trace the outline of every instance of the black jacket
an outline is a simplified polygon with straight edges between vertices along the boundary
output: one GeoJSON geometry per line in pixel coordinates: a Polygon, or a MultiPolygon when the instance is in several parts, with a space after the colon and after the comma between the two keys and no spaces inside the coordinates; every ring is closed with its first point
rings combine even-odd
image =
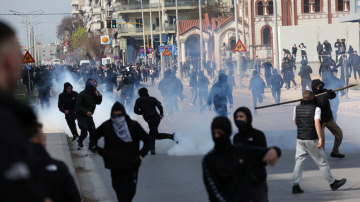
{"type": "Polygon", "coordinates": [[[0,194],[2,202],[19,202],[28,201],[30,200],[36,202],[44,202],[45,194],[41,188],[41,185],[36,178],[36,164],[34,163],[35,157],[34,152],[27,140],[23,137],[24,133],[23,130],[28,124],[36,120],[36,117],[31,108],[15,100],[13,96],[2,91],[0,91],[0,129],[1,127],[0,144],[0,194]],[[13,177],[5,175],[11,171],[15,174],[13,177]],[[24,173],[15,172],[20,166],[24,173]]]}
{"type": "Polygon", "coordinates": [[[76,185],[73,178],[69,172],[67,166],[62,162],[51,158],[47,152],[42,145],[38,144],[31,144],[35,152],[36,160],[38,166],[37,173],[38,177],[45,189],[47,196],[54,202],[81,202],[80,194],[76,185]]]}
{"type": "Polygon", "coordinates": [[[159,115],[156,110],[156,106],[159,109],[160,113],[160,115],[163,115],[163,108],[161,104],[156,98],[148,96],[142,96],[136,100],[134,107],[134,112],[139,115],[143,115],[144,120],[147,121],[148,118],[155,115],[159,116],[159,115]]]}
{"type": "Polygon", "coordinates": [[[328,53],[332,52],[332,48],[330,43],[324,43],[325,47],[325,51],[328,53]]]}
{"type": "MultiPolygon", "coordinates": [[[[230,151],[226,153],[218,153],[215,149],[210,151],[204,158],[202,162],[203,174],[203,178],[207,191],[209,197],[209,201],[214,202],[219,202],[223,201],[230,202],[249,202],[249,187],[252,170],[264,166],[262,159],[269,149],[258,147],[253,147],[239,144],[232,146],[230,151]]],[[[275,147],[279,158],[281,155],[281,150],[275,147]]]]}
{"type": "Polygon", "coordinates": [[[121,90],[121,96],[128,97],[133,97],[134,95],[134,80],[132,78],[128,77],[123,77],[119,82],[119,84],[117,88],[117,91],[121,90]]]}
{"type": "Polygon", "coordinates": [[[254,75],[250,80],[249,90],[252,90],[252,93],[255,94],[262,94],[264,93],[265,85],[266,87],[265,83],[262,78],[258,75],[254,75]]]}
{"type": "Polygon", "coordinates": [[[292,47],[292,54],[296,55],[297,51],[297,47],[292,47]]]}
{"type": "Polygon", "coordinates": [[[108,89],[112,89],[115,84],[115,88],[117,85],[117,77],[115,73],[110,73],[109,71],[107,75],[104,80],[104,81],[106,84],[106,88],[108,89]]]}
{"type": "Polygon", "coordinates": [[[47,70],[45,70],[41,73],[37,72],[35,78],[35,82],[37,86],[39,93],[48,92],[49,92],[51,87],[52,87],[52,77],[49,71],[47,70]]]}
{"type": "Polygon", "coordinates": [[[323,45],[322,44],[318,44],[317,47],[317,53],[320,54],[323,52],[323,45]]]}
{"type": "Polygon", "coordinates": [[[214,103],[214,105],[226,105],[228,100],[229,100],[230,104],[233,104],[233,98],[231,90],[229,86],[226,82],[227,81],[219,81],[213,85],[210,91],[208,98],[208,105],[212,105],[210,104],[214,103]]]}
{"type": "MultiPolygon", "coordinates": [[[[331,93],[327,93],[323,95],[315,97],[315,102],[317,106],[321,109],[321,120],[322,122],[326,122],[330,121],[333,117],[332,112],[330,105],[329,99],[334,99],[336,96],[335,92],[332,91],[331,93]]],[[[325,84],[318,79],[316,79],[312,81],[312,91],[313,91],[315,95],[325,92],[327,92],[327,89],[323,88],[324,85],[325,84]],[[323,86],[318,90],[317,90],[313,87],[319,84],[323,86]]]]}
{"type": "Polygon", "coordinates": [[[195,71],[191,73],[189,83],[189,87],[192,87],[195,91],[197,88],[198,83],[196,73],[195,71]]]}
{"type": "Polygon", "coordinates": [[[278,89],[282,87],[284,82],[283,78],[277,73],[273,73],[275,74],[271,75],[270,80],[270,84],[272,87],[273,88],[278,89]]]}
{"type": "Polygon", "coordinates": [[[94,113],[96,106],[96,105],[100,105],[102,101],[102,96],[97,96],[95,93],[91,92],[90,92],[86,89],[85,89],[77,95],[76,102],[76,113],[79,114],[86,116],[88,111],[94,113]]]}
{"type": "Polygon", "coordinates": [[[302,100],[300,104],[296,108],[296,115],[297,135],[297,139],[306,140],[314,140],[318,139],[317,131],[316,131],[314,119],[316,108],[316,106],[314,100],[307,100],[309,101],[302,100]]]}
{"type": "Polygon", "coordinates": [[[210,83],[208,79],[208,78],[203,75],[201,75],[200,77],[199,75],[198,81],[198,85],[199,91],[204,91],[208,92],[208,86],[210,83]]]}
{"type": "Polygon", "coordinates": [[[66,90],[72,84],[68,83],[65,83],[64,86],[64,91],[60,94],[59,95],[58,103],[58,107],[61,112],[65,113],[65,110],[69,110],[71,114],[72,113],[76,112],[76,99],[78,95],[79,94],[75,91],[70,92],[72,93],[67,93],[66,90]]]}
{"type": "MultiPolygon", "coordinates": [[[[267,143],[265,135],[263,132],[252,127],[252,116],[250,110],[247,108],[243,107],[238,109],[234,112],[234,120],[236,119],[235,117],[237,112],[242,111],[246,114],[247,118],[247,123],[245,127],[241,128],[237,134],[233,137],[233,142],[234,144],[238,144],[240,143],[246,145],[257,147],[267,148],[267,143]]],[[[266,181],[267,174],[266,172],[265,165],[253,169],[251,173],[251,184],[257,184],[266,181]]]]}
{"type": "Polygon", "coordinates": [[[98,148],[99,154],[104,158],[105,168],[113,170],[117,170],[138,169],[137,165],[132,162],[136,157],[140,155],[144,158],[146,156],[151,147],[151,138],[144,130],[138,122],[131,120],[129,116],[125,114],[129,130],[133,141],[128,143],[123,142],[119,137],[115,134],[111,119],[107,120],[99,127],[94,131],[90,138],[90,142],[89,147],[97,146],[98,140],[103,136],[105,144],[104,149],[98,148]],[[143,148],[139,152],[139,146],[140,140],[144,142],[143,148]]]}
{"type": "Polygon", "coordinates": [[[164,77],[159,83],[158,88],[161,93],[161,95],[164,97],[171,96],[176,92],[173,92],[173,85],[174,83],[171,75],[171,71],[168,71],[168,70],[164,72],[164,77]]]}
{"type": "Polygon", "coordinates": [[[360,68],[359,66],[360,62],[360,56],[358,55],[352,55],[351,58],[353,68],[360,68]]]}
{"type": "Polygon", "coordinates": [[[308,65],[302,65],[300,68],[300,70],[298,74],[298,76],[299,74],[302,80],[300,81],[304,80],[311,81],[311,79],[310,75],[312,72],[312,70],[310,66],[308,65]]]}

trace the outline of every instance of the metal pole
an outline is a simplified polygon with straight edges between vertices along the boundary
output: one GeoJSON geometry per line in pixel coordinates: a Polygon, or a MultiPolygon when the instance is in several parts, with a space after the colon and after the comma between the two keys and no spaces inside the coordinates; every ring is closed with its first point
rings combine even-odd
{"type": "Polygon", "coordinates": [[[27,49],[29,52],[29,38],[28,25],[28,20],[26,17],[26,28],[27,42],[27,49]]]}
{"type": "Polygon", "coordinates": [[[147,50],[145,40],[145,27],[144,29],[145,24],[144,19],[143,4],[142,0],[141,1],[142,16],[142,24],[144,25],[143,28],[143,41],[144,47],[145,61],[146,64],[147,60],[146,54],[147,50]]]}
{"type": "Polygon", "coordinates": [[[123,49],[122,54],[123,58],[122,56],[123,60],[122,58],[123,64],[123,68],[125,65],[125,54],[123,53],[125,53],[123,49]]]}
{"type": "Polygon", "coordinates": [[[219,62],[220,66],[219,68],[221,71],[222,67],[222,56],[221,58],[222,54],[221,47],[222,47],[221,40],[221,34],[220,29],[221,31],[220,22],[221,22],[219,18],[218,23],[219,28],[218,26],[219,36],[219,51],[220,55],[219,53],[220,62],[219,60],[220,64],[219,62]]]}
{"type": "Polygon", "coordinates": [[[272,2],[274,3],[273,7],[274,17],[274,27],[273,44],[274,64],[274,68],[278,69],[279,72],[280,70],[279,62],[278,45],[278,33],[277,16],[277,1],[275,0],[272,2]]]}
{"type": "MultiPolygon", "coordinates": [[[[153,36],[153,31],[152,16],[152,12],[150,2],[149,0],[150,14],[150,22],[151,36],[151,47],[154,48],[153,41],[154,41],[153,36]]],[[[151,60],[151,64],[154,64],[154,56],[151,60]]]]}
{"type": "MultiPolygon", "coordinates": [[[[160,47],[162,44],[162,23],[160,11],[160,0],[158,1],[159,3],[159,21],[160,37],[160,47]]],[[[165,72],[164,68],[163,61],[163,56],[161,52],[159,50],[160,55],[161,65],[161,78],[165,77],[164,76],[164,70],[165,72]]]]}
{"type": "Polygon", "coordinates": [[[182,69],[180,60],[181,58],[181,45],[179,39],[179,25],[178,4],[178,0],[176,0],[176,31],[177,29],[176,33],[177,49],[178,54],[177,59],[178,60],[177,63],[178,70],[177,73],[180,79],[182,79],[182,69]]]}
{"type": "Polygon", "coordinates": [[[202,71],[203,69],[203,40],[202,25],[202,15],[201,8],[202,10],[201,0],[199,0],[199,17],[200,33],[200,57],[201,61],[200,59],[201,64],[200,65],[202,71]]]}
{"type": "MultiPolygon", "coordinates": [[[[240,41],[239,40],[239,36],[238,21],[238,12],[237,1],[239,0],[234,0],[235,20],[235,30],[236,42],[240,41]]],[[[238,54],[236,58],[237,58],[237,71],[239,78],[240,76],[239,81],[239,86],[241,89],[242,85],[242,72],[240,68],[241,68],[240,65],[241,64],[240,59],[240,53],[239,52],[235,54],[238,54]]]]}

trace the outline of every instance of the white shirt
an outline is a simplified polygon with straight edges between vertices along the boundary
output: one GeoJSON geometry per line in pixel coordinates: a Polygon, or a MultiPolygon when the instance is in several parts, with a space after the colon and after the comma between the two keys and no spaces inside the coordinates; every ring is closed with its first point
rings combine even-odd
{"type": "MultiPolygon", "coordinates": [[[[321,120],[321,109],[318,107],[316,107],[315,112],[314,120],[318,119],[321,120]]],[[[294,122],[296,119],[296,107],[294,109],[293,118],[294,122]]]]}

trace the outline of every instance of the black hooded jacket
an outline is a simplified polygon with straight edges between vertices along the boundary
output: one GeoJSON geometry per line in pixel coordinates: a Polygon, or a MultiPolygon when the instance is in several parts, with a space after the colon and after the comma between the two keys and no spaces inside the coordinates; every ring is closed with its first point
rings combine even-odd
{"type": "MultiPolygon", "coordinates": [[[[233,137],[233,140],[234,144],[239,144],[239,143],[256,147],[262,147],[266,148],[267,146],[266,138],[263,132],[252,127],[252,116],[251,112],[248,108],[244,107],[239,107],[234,113],[234,120],[236,120],[236,114],[240,111],[244,112],[245,113],[247,117],[247,121],[246,126],[240,129],[238,133],[233,137]]],[[[251,177],[251,182],[252,184],[256,184],[262,182],[266,180],[267,173],[266,172],[265,165],[257,169],[253,169],[253,171],[251,177]]]]}
{"type": "Polygon", "coordinates": [[[233,98],[231,90],[228,84],[227,83],[227,76],[224,74],[220,74],[219,77],[219,81],[213,85],[210,91],[208,98],[208,105],[212,105],[210,104],[214,103],[214,105],[225,105],[227,104],[227,100],[229,100],[230,104],[233,104],[233,98]]]}
{"type": "Polygon", "coordinates": [[[78,95],[76,99],[76,113],[81,115],[86,116],[88,111],[94,113],[95,109],[96,109],[96,105],[100,105],[102,101],[102,96],[99,96],[94,93],[95,92],[90,92],[85,86],[85,89],[81,92],[78,95]]]}
{"type": "Polygon", "coordinates": [[[173,95],[175,93],[173,92],[174,86],[173,88],[174,83],[171,76],[171,70],[166,70],[164,73],[164,77],[159,83],[158,88],[161,93],[162,96],[165,97],[173,95]]]}
{"type": "MultiPolygon", "coordinates": [[[[315,97],[315,101],[317,106],[321,109],[321,120],[322,122],[326,122],[330,121],[333,117],[332,112],[330,105],[329,99],[333,99],[336,97],[336,93],[333,91],[330,92],[320,96],[315,97]]],[[[327,89],[323,88],[324,85],[325,84],[318,79],[316,79],[312,81],[312,91],[313,91],[315,95],[328,91],[327,89]],[[321,86],[319,90],[317,90],[313,87],[320,84],[320,86],[321,86]]]]}
{"type": "Polygon", "coordinates": [[[149,118],[153,116],[159,116],[159,115],[156,110],[156,106],[159,109],[160,113],[160,115],[163,115],[163,108],[160,102],[155,98],[148,95],[147,91],[143,93],[141,92],[143,88],[139,90],[139,92],[140,98],[137,99],[134,106],[134,112],[139,115],[143,115],[144,120],[147,121],[148,121],[149,118]]]}
{"type": "Polygon", "coordinates": [[[81,202],[80,194],[76,185],[73,178],[69,172],[67,166],[63,162],[52,159],[42,145],[38,144],[32,144],[32,147],[35,152],[36,160],[38,167],[37,171],[37,175],[41,183],[44,187],[47,196],[54,202],[81,202]]]}
{"type": "MultiPolygon", "coordinates": [[[[230,139],[231,131],[231,125],[229,120],[225,117],[218,117],[213,120],[212,129],[222,129],[226,132],[222,137],[214,139],[215,143],[215,147],[205,156],[202,162],[203,173],[203,177],[209,198],[209,201],[214,202],[226,201],[227,202],[246,202],[250,201],[249,196],[249,190],[252,170],[263,166],[265,164],[261,161],[269,149],[266,148],[249,146],[241,144],[231,145],[230,139]],[[214,127],[214,121],[217,126],[219,127],[214,127]]],[[[281,155],[281,149],[275,147],[279,158],[281,155]]]]}
{"type": "Polygon", "coordinates": [[[77,92],[72,90],[71,93],[67,93],[66,90],[70,85],[72,89],[73,88],[71,84],[67,82],[65,83],[64,84],[64,89],[62,93],[60,94],[59,95],[58,103],[58,107],[61,112],[65,113],[65,110],[69,110],[72,113],[76,112],[76,99],[78,95],[78,93],[77,92]]]}
{"type": "Polygon", "coordinates": [[[301,79],[304,80],[311,81],[311,79],[310,75],[312,72],[312,70],[310,66],[306,64],[308,63],[304,60],[301,61],[302,67],[301,65],[300,70],[298,74],[299,76],[300,74],[301,79]]]}
{"type": "Polygon", "coordinates": [[[122,141],[116,134],[113,127],[112,120],[110,119],[101,124],[93,133],[90,138],[90,142],[89,147],[92,148],[97,145],[98,140],[102,137],[104,137],[104,148],[97,147],[99,154],[104,158],[105,168],[113,170],[117,170],[138,169],[138,166],[132,161],[140,155],[145,158],[151,147],[151,138],[144,130],[138,122],[131,119],[126,113],[124,106],[117,101],[113,106],[111,111],[118,110],[122,111],[125,117],[131,137],[133,141],[127,143],[122,141]],[[139,146],[140,140],[144,142],[144,144],[141,150],[139,150],[139,146]]]}

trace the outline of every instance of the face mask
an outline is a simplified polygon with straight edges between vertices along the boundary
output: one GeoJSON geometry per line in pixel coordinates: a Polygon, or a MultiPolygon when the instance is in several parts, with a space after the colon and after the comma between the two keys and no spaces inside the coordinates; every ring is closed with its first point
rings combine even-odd
{"type": "Polygon", "coordinates": [[[224,135],[218,138],[213,138],[215,145],[215,150],[218,152],[224,152],[229,151],[229,150],[231,146],[231,142],[228,136],[224,135]]]}
{"type": "Polygon", "coordinates": [[[244,127],[246,126],[246,122],[241,120],[236,120],[235,123],[239,130],[244,127]]]}

